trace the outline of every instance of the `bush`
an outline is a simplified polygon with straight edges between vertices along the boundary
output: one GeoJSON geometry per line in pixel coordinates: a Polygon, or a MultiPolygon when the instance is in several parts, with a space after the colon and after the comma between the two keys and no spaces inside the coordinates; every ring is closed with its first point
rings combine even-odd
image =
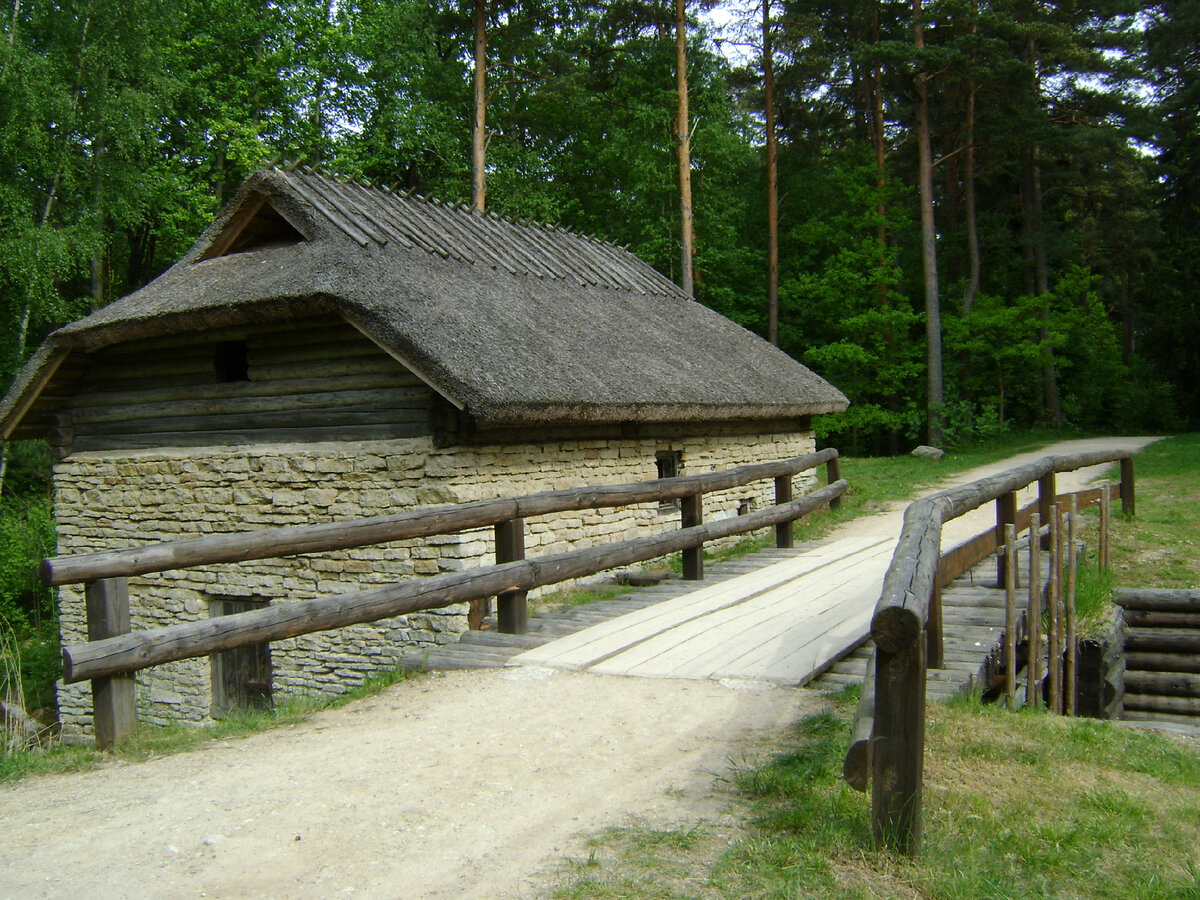
{"type": "Polygon", "coordinates": [[[45,623],[55,621],[56,615],[53,592],[41,583],[38,573],[39,562],[43,557],[54,554],[55,536],[49,501],[43,498],[26,499],[7,497],[0,507],[0,612],[11,624],[16,633],[23,637],[32,632],[40,632],[45,623]]]}

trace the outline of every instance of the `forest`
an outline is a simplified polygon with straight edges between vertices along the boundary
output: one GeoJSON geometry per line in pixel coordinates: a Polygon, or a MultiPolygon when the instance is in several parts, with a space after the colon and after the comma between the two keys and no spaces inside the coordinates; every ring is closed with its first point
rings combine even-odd
{"type": "Polygon", "coordinates": [[[851,412],[819,424],[823,438],[849,452],[894,452],[922,439],[945,444],[1031,426],[1139,429],[1195,425],[1200,407],[1199,315],[1193,289],[1199,255],[1200,3],[1107,0],[1097,5],[1010,0],[706,1],[437,0],[182,0],[13,0],[0,53],[0,357],[7,382],[47,331],[137,288],[177,260],[250,171],[280,159],[450,199],[483,202],[482,180],[489,210],[556,223],[626,245],[703,302],[776,343],[839,386],[852,400],[851,412]]]}
{"type": "MultiPolygon", "coordinates": [[[[821,440],[848,453],[897,453],[923,441],[952,446],[1032,427],[1119,431],[1195,428],[1200,420],[1200,2],[1108,0],[1089,5],[1049,0],[610,0],[60,0],[13,0],[0,17],[0,375],[6,386],[47,332],[138,288],[178,259],[251,171],[274,162],[296,163],[578,230],[624,245],[711,307],[769,339],[844,390],[851,410],[815,423],[821,440]]],[[[43,449],[14,445],[4,456],[0,608],[36,627],[53,608],[25,562],[52,545],[43,449]]]]}

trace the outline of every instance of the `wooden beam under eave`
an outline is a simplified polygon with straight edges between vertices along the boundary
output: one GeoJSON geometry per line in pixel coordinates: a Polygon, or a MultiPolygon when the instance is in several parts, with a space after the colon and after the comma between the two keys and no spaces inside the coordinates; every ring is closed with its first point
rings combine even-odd
{"type": "Polygon", "coordinates": [[[256,194],[248,198],[244,206],[229,220],[213,242],[196,261],[201,262],[222,256],[236,240],[261,209],[267,203],[267,198],[261,194],[256,194]]]}
{"type": "Polygon", "coordinates": [[[29,386],[20,401],[17,405],[0,435],[0,440],[8,441],[30,409],[40,396],[42,391],[69,355],[71,350],[63,349],[52,355],[40,375],[29,386]]]}
{"type": "Polygon", "coordinates": [[[378,339],[352,316],[343,310],[339,310],[338,314],[348,323],[374,344],[382,351],[414,375],[433,391],[444,399],[459,412],[465,411],[466,405],[415,366],[410,361],[397,351],[378,339]]]}

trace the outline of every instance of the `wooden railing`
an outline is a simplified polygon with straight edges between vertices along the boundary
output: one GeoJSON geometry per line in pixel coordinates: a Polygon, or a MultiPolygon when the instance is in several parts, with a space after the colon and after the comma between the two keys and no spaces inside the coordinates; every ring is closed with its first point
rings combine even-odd
{"type": "MultiPolygon", "coordinates": [[[[1120,460],[1121,470],[1120,495],[1124,512],[1134,513],[1134,475],[1131,451],[1098,451],[1068,456],[1047,456],[1034,463],[918,500],[907,508],[901,533],[872,619],[871,636],[875,644],[853,725],[851,743],[843,767],[848,783],[862,791],[870,787],[872,830],[877,845],[915,856],[920,846],[927,667],[942,666],[941,590],[958,576],[1004,546],[1009,526],[1050,520],[1057,500],[1055,474],[1120,460]],[[996,526],[943,554],[940,549],[943,524],[993,500],[996,504],[996,526]],[[1017,491],[1037,481],[1038,500],[1018,510],[1017,491]]],[[[1079,507],[1107,496],[1102,488],[1076,494],[1079,507]]],[[[1001,587],[1007,579],[1003,557],[999,566],[1001,587]]],[[[1035,548],[1046,540],[1039,527],[1035,548]]]]}
{"type": "Polygon", "coordinates": [[[828,449],[809,455],[715,472],[620,485],[586,487],[421,509],[394,515],[334,523],[209,536],[132,548],[42,560],[41,575],[48,585],[85,583],[88,643],[63,647],[64,682],[92,681],[96,742],[103,749],[136,728],[132,672],[147,667],[239,647],[497,596],[500,630],[524,632],[526,591],[682,551],[684,578],[702,579],[704,543],[775,525],[777,546],[792,546],[791,522],[825,504],[836,506],[847,488],[836,449],[828,449]],[[496,528],[496,565],[460,572],[417,578],[353,593],[272,605],[250,611],[130,633],[128,576],[199,566],[362,547],[399,540],[449,534],[490,526],[496,528]],[[681,500],[681,528],[657,535],[525,560],[524,523],[527,518],[561,512],[620,507],[673,499],[681,500]],[[707,524],[702,523],[703,494],[774,478],[775,504],[765,509],[707,524]],[[827,485],[796,499],[791,496],[793,476],[822,465],[827,467],[827,485]]]}

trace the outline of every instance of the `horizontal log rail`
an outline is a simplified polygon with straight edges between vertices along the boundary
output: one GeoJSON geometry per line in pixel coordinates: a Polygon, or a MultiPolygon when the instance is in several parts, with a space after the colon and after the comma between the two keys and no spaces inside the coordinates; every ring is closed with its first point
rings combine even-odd
{"type": "Polygon", "coordinates": [[[419,578],[355,593],[292,603],[283,603],[239,613],[115,636],[63,648],[64,680],[69,683],[127,673],[155,665],[229,649],[436,608],[513,591],[525,591],[589,575],[608,568],[636,563],[698,546],[706,542],[794,520],[843,495],[848,484],[841,480],[788,503],[703,525],[598,547],[512,562],[469,571],[419,578]]]}
{"type": "MultiPolygon", "coordinates": [[[[871,636],[876,645],[871,676],[865,681],[842,771],[854,788],[871,791],[873,837],[879,845],[914,856],[920,848],[926,673],[930,655],[940,655],[940,589],[1002,545],[1007,525],[1023,522],[1027,526],[1036,512],[1046,522],[1055,499],[1054,476],[1058,473],[1119,461],[1121,466],[1121,499],[1124,512],[1134,513],[1134,477],[1131,451],[1095,451],[1065,456],[1049,456],[1012,470],[917,500],[906,508],[902,530],[872,619],[871,636]],[[943,524],[994,500],[997,505],[997,527],[943,554],[939,551],[943,524]],[[1036,482],[1039,487],[1038,501],[1018,511],[1015,492],[1036,482]]],[[[1098,488],[1078,493],[1079,504],[1094,502],[1101,494],[1098,488]]],[[[999,574],[1004,581],[1003,560],[999,574]]]]}
{"type": "Polygon", "coordinates": [[[774,462],[754,464],[716,472],[608,486],[588,486],[515,497],[438,506],[384,516],[306,526],[292,526],[158,543],[134,548],[44,559],[39,570],[46,585],[55,586],[221,563],[229,563],[363,547],[400,540],[446,534],[501,524],[511,520],[561,512],[614,507],[676,499],[743,486],[755,481],[791,476],[824,464],[830,467],[829,482],[837,481],[838,451],[831,448],[812,454],[774,462]]]}
{"type": "MultiPolygon", "coordinates": [[[[964,573],[996,553],[1003,544],[995,529],[989,529],[941,553],[936,584],[938,589],[944,588],[964,573]]],[[[1054,502],[1064,509],[1070,496],[1075,496],[1078,510],[1083,510],[1099,502],[1102,489],[1092,488],[1073,493],[1056,495],[1054,502]]],[[[1035,500],[1017,510],[1013,523],[1018,533],[1028,529],[1032,513],[1038,511],[1041,500],[1035,500]]],[[[1044,526],[1043,531],[1048,530],[1049,526],[1044,526]]]]}

